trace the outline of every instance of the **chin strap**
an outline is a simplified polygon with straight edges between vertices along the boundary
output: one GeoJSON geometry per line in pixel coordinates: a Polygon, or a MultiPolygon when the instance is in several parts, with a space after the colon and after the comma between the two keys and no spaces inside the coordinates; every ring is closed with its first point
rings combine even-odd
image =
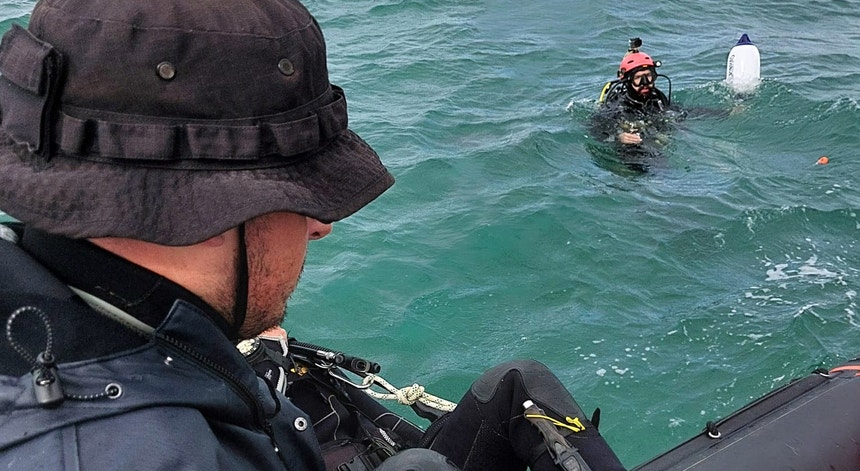
{"type": "Polygon", "coordinates": [[[248,301],[249,281],[247,251],[245,236],[245,224],[244,222],[238,226],[238,248],[236,274],[236,281],[233,312],[233,323],[232,328],[234,338],[238,339],[240,330],[244,323],[247,311],[248,301]]]}

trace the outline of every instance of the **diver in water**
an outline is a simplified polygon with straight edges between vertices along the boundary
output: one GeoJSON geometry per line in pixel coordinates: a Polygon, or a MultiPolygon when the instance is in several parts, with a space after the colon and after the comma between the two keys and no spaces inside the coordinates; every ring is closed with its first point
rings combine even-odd
{"type": "Polygon", "coordinates": [[[590,126],[592,134],[607,142],[617,143],[625,164],[632,165],[639,169],[643,165],[641,158],[659,154],[659,150],[668,144],[668,135],[671,123],[683,118],[684,114],[675,108],[671,102],[671,81],[668,76],[656,72],[661,63],[640,50],[642,43],[641,38],[632,38],[629,42],[627,52],[621,60],[617,73],[617,79],[607,83],[604,87],[599,100],[600,105],[597,111],[592,117],[590,126]],[[659,89],[656,84],[658,78],[663,78],[668,84],[668,95],[659,89]]]}

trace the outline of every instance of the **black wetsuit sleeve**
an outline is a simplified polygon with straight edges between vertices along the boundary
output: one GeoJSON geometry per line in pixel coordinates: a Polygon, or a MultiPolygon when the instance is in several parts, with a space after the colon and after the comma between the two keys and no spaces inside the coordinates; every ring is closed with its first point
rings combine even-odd
{"type": "Polygon", "coordinates": [[[604,109],[599,109],[588,119],[588,133],[594,138],[601,141],[607,141],[616,139],[617,118],[618,117],[604,109]]]}
{"type": "Polygon", "coordinates": [[[623,98],[617,87],[608,91],[603,101],[595,112],[589,117],[588,124],[588,130],[591,136],[601,141],[615,141],[620,131],[619,123],[621,122],[625,113],[624,108],[623,98]]]}

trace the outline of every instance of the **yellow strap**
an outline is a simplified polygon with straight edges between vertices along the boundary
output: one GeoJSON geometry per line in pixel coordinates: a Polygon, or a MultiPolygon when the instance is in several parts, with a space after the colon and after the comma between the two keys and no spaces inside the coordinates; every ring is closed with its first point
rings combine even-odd
{"type": "Polygon", "coordinates": [[[600,95],[599,99],[599,103],[603,103],[605,98],[605,95],[608,90],[612,84],[612,82],[607,82],[603,88],[600,95]]]}
{"type": "Polygon", "coordinates": [[[535,414],[526,414],[525,417],[528,418],[536,418],[548,420],[556,426],[568,429],[574,432],[580,432],[585,430],[585,427],[577,417],[573,418],[565,417],[565,420],[569,423],[563,423],[556,419],[545,415],[535,414]]]}

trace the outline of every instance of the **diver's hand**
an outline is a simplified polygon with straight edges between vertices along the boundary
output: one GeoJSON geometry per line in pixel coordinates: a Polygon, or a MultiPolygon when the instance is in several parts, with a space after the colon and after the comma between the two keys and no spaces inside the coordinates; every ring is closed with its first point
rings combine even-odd
{"type": "Polygon", "coordinates": [[[621,132],[618,136],[618,140],[623,144],[633,145],[637,145],[642,143],[642,139],[640,135],[636,133],[625,132],[621,132]]]}

